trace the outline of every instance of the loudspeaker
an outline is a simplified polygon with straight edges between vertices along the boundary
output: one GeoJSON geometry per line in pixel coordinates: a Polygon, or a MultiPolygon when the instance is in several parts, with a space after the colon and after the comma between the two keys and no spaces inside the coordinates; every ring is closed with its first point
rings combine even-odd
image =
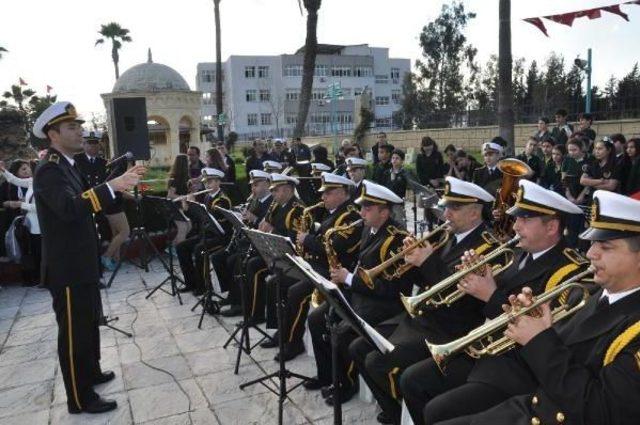
{"type": "Polygon", "coordinates": [[[116,148],[115,156],[119,156],[124,154],[129,151],[133,154],[135,160],[150,160],[150,151],[149,132],[147,122],[146,99],[143,97],[132,97],[130,98],[114,98],[112,107],[115,138],[113,146],[116,148]]]}

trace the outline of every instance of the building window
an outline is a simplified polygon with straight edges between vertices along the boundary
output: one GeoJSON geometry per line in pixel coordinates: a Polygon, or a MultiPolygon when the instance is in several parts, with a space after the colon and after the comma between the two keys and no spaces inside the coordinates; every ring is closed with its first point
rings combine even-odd
{"type": "Polygon", "coordinates": [[[272,123],[271,116],[273,115],[270,113],[261,113],[260,115],[261,121],[261,125],[271,125],[272,123]]]}
{"type": "Polygon", "coordinates": [[[263,90],[261,89],[259,93],[259,98],[260,102],[269,102],[271,98],[270,95],[270,90],[266,89],[267,90],[263,90]]]}
{"type": "Polygon", "coordinates": [[[351,113],[347,112],[341,112],[336,115],[336,121],[341,124],[349,124],[353,122],[352,115],[351,113]]]}
{"type": "Polygon", "coordinates": [[[392,100],[394,104],[401,104],[402,92],[401,90],[392,90],[392,100]]]}
{"type": "Polygon", "coordinates": [[[245,78],[255,78],[255,66],[245,66],[245,78]]]}
{"type": "Polygon", "coordinates": [[[317,101],[324,100],[326,93],[327,92],[323,89],[317,89],[312,91],[312,100],[317,101]]]}
{"type": "Polygon", "coordinates": [[[327,65],[317,64],[315,66],[314,76],[320,77],[324,77],[328,76],[328,67],[327,65]]]}
{"type": "Polygon", "coordinates": [[[258,125],[258,114],[256,113],[251,113],[247,115],[247,125],[250,126],[254,126],[258,125]]]}
{"type": "Polygon", "coordinates": [[[331,76],[338,77],[351,77],[352,73],[352,68],[347,66],[333,66],[331,70],[331,76]]]}
{"type": "Polygon", "coordinates": [[[215,81],[215,71],[211,70],[202,70],[201,73],[201,81],[204,83],[210,83],[214,81],[215,81]]]}
{"type": "Polygon", "coordinates": [[[285,65],[283,69],[283,76],[288,77],[297,77],[302,76],[303,65],[285,65]]]}
{"type": "Polygon", "coordinates": [[[286,122],[286,124],[290,124],[294,125],[297,124],[297,115],[295,114],[287,114],[285,118],[286,122]]]}
{"type": "Polygon", "coordinates": [[[384,117],[380,118],[376,118],[376,127],[391,127],[392,119],[391,117],[384,117]]]}
{"type": "Polygon", "coordinates": [[[363,88],[354,88],[354,96],[360,96],[363,92],[363,88]]]}
{"type": "Polygon", "coordinates": [[[354,69],[354,77],[369,77],[373,76],[373,71],[371,67],[367,66],[356,66],[354,69]]]}
{"type": "Polygon", "coordinates": [[[376,96],[375,99],[375,105],[378,106],[384,106],[389,105],[389,97],[387,96],[376,96]]]}
{"type": "Polygon", "coordinates": [[[293,101],[297,101],[299,100],[300,92],[296,89],[287,89],[286,94],[286,100],[293,101]]]}
{"type": "Polygon", "coordinates": [[[389,82],[389,76],[387,75],[376,75],[375,78],[375,83],[378,84],[388,84],[389,82]]]}
{"type": "Polygon", "coordinates": [[[258,78],[269,78],[269,66],[259,66],[258,69],[258,78]]]}
{"type": "Polygon", "coordinates": [[[391,79],[392,79],[394,84],[399,84],[400,82],[400,69],[398,68],[391,68],[391,79]]]}
{"type": "Polygon", "coordinates": [[[330,123],[330,114],[325,112],[321,112],[323,113],[317,113],[311,114],[309,121],[313,124],[325,124],[330,123]]]}
{"type": "Polygon", "coordinates": [[[246,102],[256,102],[257,100],[257,91],[255,90],[246,90],[246,102]]]}

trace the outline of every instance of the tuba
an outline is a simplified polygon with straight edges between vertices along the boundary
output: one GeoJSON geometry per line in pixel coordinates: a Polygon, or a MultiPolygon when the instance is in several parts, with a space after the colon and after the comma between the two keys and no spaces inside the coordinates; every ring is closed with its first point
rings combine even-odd
{"type": "Polygon", "coordinates": [[[408,247],[393,255],[379,265],[369,269],[359,268],[358,273],[361,278],[370,285],[380,274],[384,274],[386,278],[391,279],[396,278],[401,276],[414,266],[405,262],[398,265],[395,264],[403,260],[406,254],[427,242],[433,243],[433,251],[435,251],[444,245],[448,240],[450,236],[450,222],[447,221],[438,226],[426,235],[416,241],[408,247]],[[392,273],[386,270],[391,267],[395,267],[392,273]]]}
{"type": "Polygon", "coordinates": [[[519,180],[533,173],[532,169],[524,162],[517,159],[509,158],[501,160],[496,167],[501,171],[503,175],[501,187],[498,190],[494,204],[493,209],[500,211],[500,218],[496,219],[494,223],[494,231],[496,235],[501,240],[512,236],[513,219],[505,213],[514,203],[519,185],[519,180]]]}
{"type": "Polygon", "coordinates": [[[526,314],[535,315],[539,306],[557,299],[560,305],[552,310],[553,323],[561,320],[584,307],[590,295],[585,281],[588,275],[592,275],[595,269],[591,266],[539,296],[533,298],[531,306],[517,308],[508,313],[504,313],[473,330],[466,335],[449,343],[440,345],[432,344],[425,340],[427,346],[440,370],[443,371],[447,361],[456,353],[464,351],[471,357],[476,358],[499,355],[515,347],[515,342],[503,334],[511,321],[516,318],[526,314]],[[582,292],[582,299],[573,307],[569,303],[567,294],[574,289],[582,292]]]}
{"type": "MultiPolygon", "coordinates": [[[[341,226],[337,226],[327,230],[323,236],[323,244],[327,257],[329,269],[337,269],[342,266],[338,258],[338,256],[333,246],[332,237],[335,232],[348,232],[358,226],[363,225],[363,219],[359,219],[349,224],[341,226]]],[[[312,295],[311,304],[315,309],[324,303],[324,296],[315,288],[312,295]]]]}
{"type": "MultiPolygon", "coordinates": [[[[300,219],[295,222],[295,228],[296,232],[303,233],[307,233],[313,228],[314,222],[314,218],[312,213],[315,209],[324,207],[324,202],[318,202],[318,203],[304,209],[300,218],[300,219]]],[[[304,247],[296,241],[296,251],[298,255],[303,256],[304,254],[304,247]]]]}
{"type": "MultiPolygon", "coordinates": [[[[492,266],[493,275],[496,275],[508,268],[512,264],[514,257],[514,253],[512,249],[519,241],[520,237],[517,235],[508,241],[500,245],[489,253],[481,260],[470,266],[461,269],[419,294],[411,297],[401,295],[401,302],[410,316],[414,317],[418,315],[422,315],[425,307],[437,308],[443,306],[448,306],[457,301],[466,294],[457,288],[457,285],[463,278],[488,264],[492,266]],[[501,258],[502,262],[498,262],[501,258]]],[[[492,237],[487,242],[497,246],[498,241],[492,237]]],[[[490,237],[484,235],[486,240],[490,237]]]]}

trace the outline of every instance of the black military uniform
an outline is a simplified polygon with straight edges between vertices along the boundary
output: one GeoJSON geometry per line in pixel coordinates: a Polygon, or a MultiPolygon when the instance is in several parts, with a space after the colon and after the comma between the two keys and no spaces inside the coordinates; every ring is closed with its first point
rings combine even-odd
{"type": "MultiPolygon", "coordinates": [[[[286,289],[286,308],[284,318],[285,358],[289,357],[294,353],[301,353],[304,349],[302,338],[304,334],[307,315],[314,287],[312,283],[307,280],[297,281],[286,289]]],[[[323,242],[325,233],[330,229],[352,223],[360,219],[358,210],[347,200],[321,222],[319,228],[306,236],[303,246],[304,256],[314,269],[325,277],[329,279],[329,269],[327,257],[323,242]]],[[[353,269],[357,260],[362,230],[361,226],[334,234],[332,238],[332,244],[341,265],[348,269],[353,269]]]]}
{"type": "Polygon", "coordinates": [[[92,388],[102,374],[99,363],[100,347],[98,324],[100,309],[98,250],[97,237],[93,215],[114,202],[114,197],[106,184],[101,184],[88,190],[85,181],[76,167],[61,153],[51,147],[37,168],[34,177],[34,191],[43,244],[42,257],[42,281],[53,297],[53,306],[58,324],[58,354],[67,396],[68,410],[73,413],[81,411],[100,398],[92,388]]]}
{"type": "Polygon", "coordinates": [[[221,235],[212,229],[206,229],[201,230],[201,234],[188,238],[176,246],[177,255],[184,278],[185,287],[184,290],[192,290],[196,296],[203,293],[205,288],[205,266],[204,259],[207,252],[226,247],[231,237],[232,231],[231,225],[220,212],[213,209],[216,206],[227,209],[231,208],[231,200],[226,196],[222,190],[218,190],[215,194],[207,194],[204,204],[214,217],[224,229],[224,235],[221,235]]]}
{"type": "Polygon", "coordinates": [[[496,193],[502,182],[502,178],[503,174],[497,167],[497,166],[490,170],[485,164],[484,166],[474,169],[472,179],[471,181],[484,189],[488,192],[492,194],[496,193]]]}
{"type": "MultiPolygon", "coordinates": [[[[528,165],[532,169],[533,173],[525,178],[534,182],[538,182],[538,180],[541,176],[543,169],[543,160],[534,154],[528,157],[524,152],[520,155],[516,156],[516,159],[520,160],[528,165]]],[[[548,187],[542,186],[546,188],[548,187]]]]}

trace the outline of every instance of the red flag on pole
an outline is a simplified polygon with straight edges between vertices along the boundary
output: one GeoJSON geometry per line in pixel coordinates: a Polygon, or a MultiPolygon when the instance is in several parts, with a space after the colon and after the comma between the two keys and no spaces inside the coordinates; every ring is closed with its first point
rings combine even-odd
{"type": "Polygon", "coordinates": [[[47,94],[49,94],[53,88],[49,85],[46,85],[46,90],[47,94]]]}
{"type": "Polygon", "coordinates": [[[27,84],[20,76],[19,78],[19,84],[22,86],[26,86],[27,84]]]}
{"type": "Polygon", "coordinates": [[[549,37],[547,30],[543,22],[540,18],[527,18],[522,20],[529,23],[535,26],[541,31],[543,32],[545,36],[549,37]]]}

